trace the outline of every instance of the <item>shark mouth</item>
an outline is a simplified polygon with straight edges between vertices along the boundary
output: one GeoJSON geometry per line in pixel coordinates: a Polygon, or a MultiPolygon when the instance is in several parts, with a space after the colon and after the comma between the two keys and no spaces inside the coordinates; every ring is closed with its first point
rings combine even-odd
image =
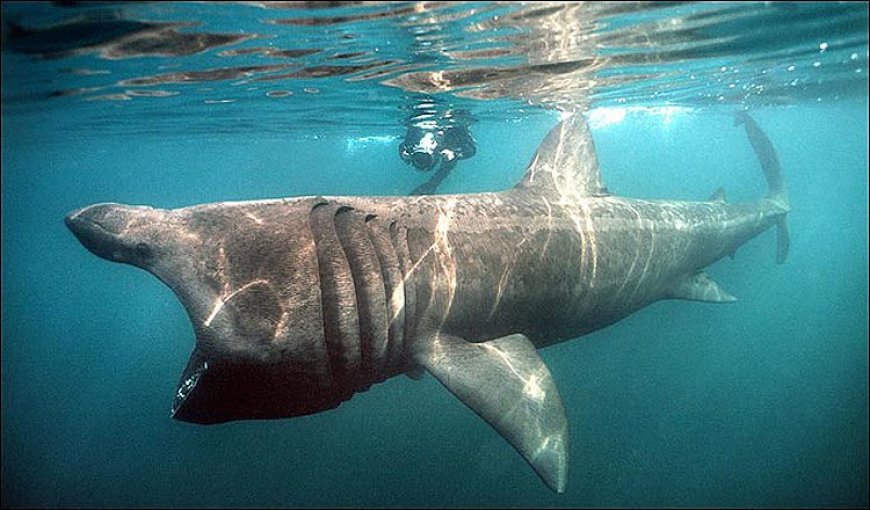
{"type": "Polygon", "coordinates": [[[176,420],[204,425],[251,419],[274,419],[311,414],[336,407],[353,394],[341,388],[320,386],[316,377],[293,370],[291,366],[282,363],[266,364],[215,359],[208,360],[199,349],[195,348],[182,374],[175,392],[170,416],[176,420]]]}
{"type": "MultiPolygon", "coordinates": [[[[172,405],[171,413],[171,417],[175,418],[179,411],[193,391],[209,367],[208,363],[200,354],[197,350],[194,350],[183,373],[175,394],[172,405]]],[[[180,415],[178,419],[183,419],[180,415]]]]}

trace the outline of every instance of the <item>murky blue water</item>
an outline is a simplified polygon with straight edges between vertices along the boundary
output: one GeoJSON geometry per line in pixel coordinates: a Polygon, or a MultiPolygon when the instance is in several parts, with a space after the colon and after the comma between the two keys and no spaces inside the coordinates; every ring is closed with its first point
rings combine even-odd
{"type": "Polygon", "coordinates": [[[532,5],[473,2],[464,4],[312,5],[221,4],[95,5],[3,4],[2,223],[2,506],[868,506],[868,159],[867,4],[696,4],[655,7],[532,5]],[[730,306],[671,300],[657,303],[602,331],[540,351],[561,390],[571,428],[571,465],[566,494],[555,495],[493,430],[428,376],[417,382],[402,376],[373,387],[332,411],[295,419],[198,426],[169,419],[170,401],[195,338],[187,316],[172,292],[142,270],[97,259],[63,226],[63,215],[78,207],[104,201],[174,207],[208,202],[319,194],[404,195],[430,177],[402,162],[397,152],[408,125],[466,112],[477,154],[459,163],[438,189],[439,194],[497,190],[513,185],[564,105],[588,109],[603,177],[612,193],[631,197],[702,199],[723,185],[731,201],[750,200],[764,193],[764,181],[743,130],[733,126],[732,112],[747,107],[775,144],[790,189],[792,250],[785,265],[774,265],[774,232],[766,232],[708,270],[739,302],[730,306]]]}

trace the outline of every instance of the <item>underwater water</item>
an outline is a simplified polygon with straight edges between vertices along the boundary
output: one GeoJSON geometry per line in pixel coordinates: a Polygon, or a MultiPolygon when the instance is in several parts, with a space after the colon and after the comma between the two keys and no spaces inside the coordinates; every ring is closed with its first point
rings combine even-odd
{"type": "Polygon", "coordinates": [[[2,3],[2,503],[4,507],[277,506],[475,507],[682,506],[868,507],[868,4],[759,3],[661,4],[285,2],[100,4],[2,3]],[[171,208],[203,203],[310,195],[406,195],[430,177],[400,159],[399,148],[410,126],[460,122],[472,133],[477,149],[445,178],[438,194],[504,190],[518,182],[541,140],[567,108],[586,111],[606,187],[617,196],[701,201],[722,185],[730,202],[753,200],[766,192],[764,178],[743,129],[734,125],[734,111],[747,109],[773,142],[783,167],[791,201],[791,251],[785,264],[775,265],[775,235],[768,230],[707,270],[738,301],[732,305],[662,300],[603,330],[540,350],[565,402],[571,437],[568,489],[559,496],[548,489],[509,444],[434,379],[395,376],[329,411],[293,419],[244,421],[204,427],[169,419],[172,397],[195,340],[189,318],[173,292],[152,276],[132,266],[109,263],[89,253],[63,224],[66,213],[92,203],[115,202],[171,208]]]}

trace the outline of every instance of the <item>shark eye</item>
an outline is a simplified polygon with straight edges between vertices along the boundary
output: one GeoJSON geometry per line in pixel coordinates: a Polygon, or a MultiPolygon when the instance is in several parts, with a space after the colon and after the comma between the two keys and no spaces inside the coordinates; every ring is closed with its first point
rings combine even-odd
{"type": "Polygon", "coordinates": [[[152,255],[152,250],[150,246],[143,242],[141,242],[136,245],[135,250],[136,255],[141,259],[149,259],[152,255]]]}

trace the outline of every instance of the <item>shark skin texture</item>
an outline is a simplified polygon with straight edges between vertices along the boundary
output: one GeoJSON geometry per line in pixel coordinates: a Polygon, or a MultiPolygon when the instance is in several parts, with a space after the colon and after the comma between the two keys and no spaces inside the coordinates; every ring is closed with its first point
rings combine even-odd
{"type": "Polygon", "coordinates": [[[702,270],[774,225],[778,233],[777,262],[784,262],[788,249],[788,197],[773,144],[746,112],[739,112],[734,123],[743,125],[768,181],[768,195],[753,202],[729,204],[720,189],[707,201],[642,200],[611,195],[602,183],[592,138],[583,115],[574,112],[555,126],[542,142],[520,183],[502,192],[405,197],[323,196],[197,205],[173,210],[108,203],[92,205],[68,214],[66,224],[88,250],[100,257],[146,269],[171,288],[183,304],[195,329],[196,344],[178,386],[171,409],[175,419],[206,425],[244,419],[277,419],[331,410],[372,385],[403,373],[416,378],[425,369],[512,445],[551,489],[562,494],[566,485],[569,454],[569,428],[559,391],[537,349],[578,337],[611,324],[656,301],[671,298],[720,303],[736,301],[702,270]]]}

